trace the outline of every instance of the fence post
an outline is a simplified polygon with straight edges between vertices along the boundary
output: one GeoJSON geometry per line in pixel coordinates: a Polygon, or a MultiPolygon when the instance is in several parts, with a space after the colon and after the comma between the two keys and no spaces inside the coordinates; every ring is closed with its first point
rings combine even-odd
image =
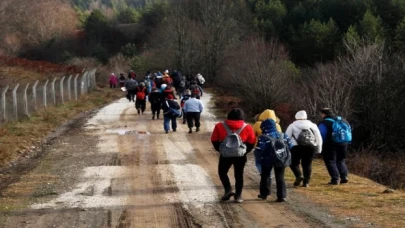
{"type": "Polygon", "coordinates": [[[79,76],[79,75],[78,73],[75,77],[74,82],[74,90],[75,100],[78,100],[78,90],[77,86],[78,86],[77,84],[77,80],[79,76]]]}
{"type": "Polygon", "coordinates": [[[43,88],[43,103],[44,107],[47,107],[47,86],[49,82],[49,80],[47,80],[44,85],[43,88]]]}
{"type": "Polygon", "coordinates": [[[25,88],[24,93],[24,101],[25,113],[27,117],[30,117],[29,113],[28,100],[27,91],[30,84],[31,83],[28,83],[25,88]]]}
{"type": "Polygon", "coordinates": [[[94,90],[96,87],[96,73],[97,69],[93,69],[92,72],[91,79],[92,77],[92,84],[94,90]]]}
{"type": "Polygon", "coordinates": [[[17,121],[18,119],[18,108],[17,93],[16,93],[19,86],[19,84],[17,84],[14,88],[12,92],[13,98],[13,104],[14,114],[17,121]]]}
{"type": "Polygon", "coordinates": [[[65,77],[64,75],[60,81],[60,91],[61,99],[61,103],[64,104],[64,90],[63,85],[65,77]]]}
{"type": "Polygon", "coordinates": [[[33,97],[33,101],[34,107],[33,105],[35,112],[37,109],[37,92],[36,88],[39,82],[38,79],[34,84],[32,88],[33,97]]]}
{"type": "Polygon", "coordinates": [[[6,121],[7,119],[6,103],[6,92],[8,91],[9,87],[10,86],[6,86],[3,91],[2,94],[2,99],[1,97],[2,101],[3,117],[3,121],[6,121]]]}
{"type": "Polygon", "coordinates": [[[69,101],[72,100],[71,85],[71,80],[73,75],[70,75],[68,78],[68,88],[67,86],[68,92],[68,97],[69,101]]]}
{"type": "Polygon", "coordinates": [[[80,80],[80,92],[81,96],[84,95],[85,91],[85,82],[86,72],[84,73],[83,74],[80,80]]]}
{"type": "Polygon", "coordinates": [[[51,84],[51,93],[53,100],[53,105],[56,106],[56,94],[55,87],[55,83],[57,79],[56,77],[55,77],[51,84]]]}

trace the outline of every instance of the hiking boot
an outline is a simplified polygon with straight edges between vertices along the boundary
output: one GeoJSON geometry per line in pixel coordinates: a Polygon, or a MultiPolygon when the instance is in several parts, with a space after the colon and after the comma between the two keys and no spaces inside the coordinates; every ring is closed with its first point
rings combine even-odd
{"type": "Polygon", "coordinates": [[[334,181],[332,181],[327,184],[329,185],[339,185],[339,183],[334,181]]]}
{"type": "Polygon", "coordinates": [[[244,200],[240,197],[242,196],[236,196],[235,194],[234,199],[235,203],[242,203],[244,200]]]}
{"type": "Polygon", "coordinates": [[[164,132],[167,134],[170,132],[166,131],[164,132]]]}
{"type": "Polygon", "coordinates": [[[309,187],[309,184],[307,183],[305,183],[304,182],[303,187],[307,187],[305,188],[309,187]]]}
{"type": "Polygon", "coordinates": [[[299,186],[304,179],[303,177],[297,177],[293,185],[296,187],[299,186]]]}
{"type": "Polygon", "coordinates": [[[340,184],[345,184],[349,182],[349,180],[347,179],[341,179],[340,184]]]}
{"type": "Polygon", "coordinates": [[[268,197],[260,194],[257,196],[257,197],[261,199],[266,200],[267,198],[268,197]]]}
{"type": "Polygon", "coordinates": [[[189,133],[191,134],[192,133],[192,129],[190,128],[188,132],[189,133]]]}
{"type": "Polygon", "coordinates": [[[153,113],[152,120],[156,119],[155,118],[155,115],[153,113]]]}
{"type": "Polygon", "coordinates": [[[186,124],[186,121],[184,119],[182,123],[185,124],[186,124]]]}
{"type": "Polygon", "coordinates": [[[198,126],[196,129],[196,132],[199,132],[200,130],[200,128],[198,126]]]}
{"type": "Polygon", "coordinates": [[[228,191],[228,193],[227,191],[221,199],[221,201],[228,201],[231,197],[235,195],[236,194],[232,191],[228,191]]]}
{"type": "Polygon", "coordinates": [[[138,116],[140,114],[140,110],[138,108],[137,110],[138,116]]]}
{"type": "Polygon", "coordinates": [[[159,114],[157,114],[157,119],[159,119],[159,114]]]}
{"type": "Polygon", "coordinates": [[[278,202],[285,202],[288,200],[285,198],[279,198],[275,201],[278,202]]]}

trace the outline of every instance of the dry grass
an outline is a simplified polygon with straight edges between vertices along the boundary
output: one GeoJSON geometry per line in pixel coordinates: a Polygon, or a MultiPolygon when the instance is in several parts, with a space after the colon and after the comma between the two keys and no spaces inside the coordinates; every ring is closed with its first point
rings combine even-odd
{"type": "Polygon", "coordinates": [[[32,83],[36,81],[37,80],[44,80],[54,77],[62,76],[64,74],[60,73],[58,74],[54,73],[50,73],[46,74],[28,70],[21,67],[15,66],[1,66],[0,69],[0,81],[2,85],[3,86],[7,85],[12,86],[18,83],[22,84],[23,85],[27,83],[32,83]]]}
{"type": "Polygon", "coordinates": [[[38,112],[32,118],[19,122],[13,122],[3,125],[0,129],[0,167],[6,163],[16,158],[19,154],[18,152],[22,150],[28,150],[33,145],[37,144],[54,129],[69,120],[73,118],[80,113],[90,110],[117,99],[121,94],[119,90],[102,89],[98,89],[95,91],[82,97],[77,101],[68,102],[63,105],[55,107],[50,107],[38,112]]]}
{"type": "MultiPolygon", "coordinates": [[[[314,160],[313,173],[310,188],[304,188],[300,187],[293,189],[298,193],[307,196],[313,202],[322,206],[325,206],[330,209],[331,213],[338,217],[343,219],[348,218],[357,218],[364,222],[371,223],[381,227],[405,227],[405,192],[398,190],[390,194],[385,194],[382,192],[388,188],[376,183],[368,179],[353,175],[350,175],[350,182],[344,185],[332,186],[327,185],[330,179],[327,173],[325,166],[321,160],[314,160]]],[[[295,179],[291,171],[288,169],[286,176],[286,180],[291,184],[295,179]]]]}

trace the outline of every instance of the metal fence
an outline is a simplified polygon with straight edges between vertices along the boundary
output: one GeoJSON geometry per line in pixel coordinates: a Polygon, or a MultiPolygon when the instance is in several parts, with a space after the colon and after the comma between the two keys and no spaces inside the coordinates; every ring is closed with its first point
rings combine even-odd
{"type": "Polygon", "coordinates": [[[37,111],[46,107],[59,105],[71,100],[78,100],[79,97],[90,92],[96,88],[96,69],[95,69],[84,72],[83,74],[72,75],[45,81],[37,81],[23,85],[18,84],[13,86],[6,86],[0,90],[0,125],[5,122],[16,121],[24,118],[28,118],[37,111]]]}

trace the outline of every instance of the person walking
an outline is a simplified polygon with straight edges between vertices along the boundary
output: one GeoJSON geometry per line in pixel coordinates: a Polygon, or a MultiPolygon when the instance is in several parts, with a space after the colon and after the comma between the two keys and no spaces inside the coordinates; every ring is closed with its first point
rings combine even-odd
{"type": "Polygon", "coordinates": [[[112,74],[110,75],[109,80],[110,88],[116,88],[117,84],[118,84],[118,80],[114,73],[110,73],[112,74]]]}
{"type": "Polygon", "coordinates": [[[174,102],[174,98],[172,95],[168,95],[165,100],[162,104],[162,109],[164,113],[164,129],[166,134],[169,132],[170,128],[170,121],[173,132],[176,132],[177,126],[177,118],[181,116],[181,109],[179,104],[175,101],[174,102]]]}
{"type": "Polygon", "coordinates": [[[277,198],[276,202],[285,202],[287,197],[286,186],[284,177],[285,171],[285,167],[290,165],[291,162],[289,149],[293,146],[290,140],[287,135],[279,132],[276,127],[276,122],[272,119],[265,119],[261,124],[262,135],[259,137],[256,149],[255,150],[255,154],[260,157],[261,167],[260,194],[257,197],[265,200],[271,193],[271,177],[270,179],[271,170],[274,168],[276,183],[277,194],[277,198]],[[286,155],[283,160],[281,164],[280,163],[279,155],[284,153],[286,155]]]}
{"type": "Polygon", "coordinates": [[[203,96],[203,90],[199,85],[198,86],[196,82],[193,82],[190,87],[190,89],[191,93],[195,95],[197,99],[201,99],[199,98],[203,96]]]}
{"type": "Polygon", "coordinates": [[[187,115],[186,114],[184,111],[184,106],[186,101],[190,99],[191,95],[191,94],[190,90],[186,90],[180,100],[180,104],[182,109],[183,115],[183,124],[185,124],[187,119],[186,118],[187,115]]]}
{"type": "Polygon", "coordinates": [[[119,81],[120,85],[121,88],[125,86],[125,83],[126,79],[124,73],[120,73],[119,81]]]}
{"type": "Polygon", "coordinates": [[[291,149],[291,165],[290,167],[294,174],[296,179],[293,186],[299,186],[303,180],[303,187],[309,187],[309,183],[311,178],[312,168],[312,163],[315,153],[321,153],[322,149],[322,139],[318,126],[307,119],[307,112],[303,110],[296,113],[295,117],[296,121],[289,125],[286,131],[286,135],[290,138],[294,148],[291,149]],[[303,172],[301,172],[300,163],[301,163],[303,172]]]}
{"type": "Polygon", "coordinates": [[[146,97],[148,94],[148,92],[145,86],[145,83],[141,82],[138,87],[137,87],[135,91],[136,97],[135,107],[136,107],[138,115],[139,114],[143,114],[146,108],[146,97]]]}
{"type": "Polygon", "coordinates": [[[195,124],[196,129],[196,133],[200,131],[200,117],[204,107],[201,101],[197,99],[195,94],[191,94],[191,95],[190,99],[185,102],[184,109],[184,113],[186,113],[187,122],[190,134],[192,133],[192,129],[195,124]]]}
{"type": "Polygon", "coordinates": [[[151,103],[152,119],[153,121],[155,118],[155,114],[156,116],[156,118],[159,119],[161,106],[162,104],[162,98],[161,93],[160,93],[158,88],[153,88],[152,91],[149,96],[149,102],[151,103]]]}
{"type": "Polygon", "coordinates": [[[244,169],[247,159],[246,154],[250,152],[253,148],[256,140],[252,127],[244,122],[244,113],[240,108],[236,108],[229,111],[227,115],[227,120],[216,124],[213,132],[211,136],[211,141],[216,151],[220,152],[218,171],[219,176],[225,191],[224,196],[220,199],[223,201],[228,201],[234,195],[235,202],[239,203],[243,202],[242,193],[244,182],[243,175],[244,169]],[[228,139],[228,135],[235,133],[240,136],[240,142],[244,143],[241,148],[245,148],[242,156],[231,157],[227,156],[224,152],[228,144],[223,142],[228,139]],[[232,165],[234,166],[235,186],[235,193],[232,189],[230,181],[228,176],[228,172],[232,165]]]}
{"type": "Polygon", "coordinates": [[[197,81],[198,81],[198,85],[202,88],[205,82],[205,80],[203,76],[201,75],[203,74],[198,73],[196,77],[197,81]]]}
{"type": "Polygon", "coordinates": [[[320,114],[323,119],[318,126],[321,135],[323,140],[322,153],[323,159],[329,174],[332,180],[327,184],[334,185],[343,184],[348,183],[348,170],[345,161],[347,153],[348,147],[349,142],[339,143],[335,142],[332,137],[333,129],[333,124],[341,118],[341,122],[349,126],[350,126],[347,120],[342,118],[337,116],[331,109],[327,108],[320,109],[320,114]]]}
{"type": "Polygon", "coordinates": [[[131,101],[135,101],[136,87],[137,89],[138,84],[136,80],[132,78],[130,78],[130,79],[126,81],[124,86],[125,86],[126,89],[128,94],[127,95],[128,100],[131,102],[131,101]]]}
{"type": "MultiPolygon", "coordinates": [[[[254,131],[257,138],[262,134],[261,125],[262,122],[267,119],[273,119],[276,123],[276,127],[277,131],[281,133],[282,131],[281,127],[279,124],[279,120],[277,116],[276,115],[275,111],[270,109],[266,109],[259,115],[258,119],[253,126],[254,131]]],[[[261,173],[261,158],[255,154],[255,165],[259,173],[261,173]]],[[[270,177],[271,179],[271,174],[270,177]]]]}

